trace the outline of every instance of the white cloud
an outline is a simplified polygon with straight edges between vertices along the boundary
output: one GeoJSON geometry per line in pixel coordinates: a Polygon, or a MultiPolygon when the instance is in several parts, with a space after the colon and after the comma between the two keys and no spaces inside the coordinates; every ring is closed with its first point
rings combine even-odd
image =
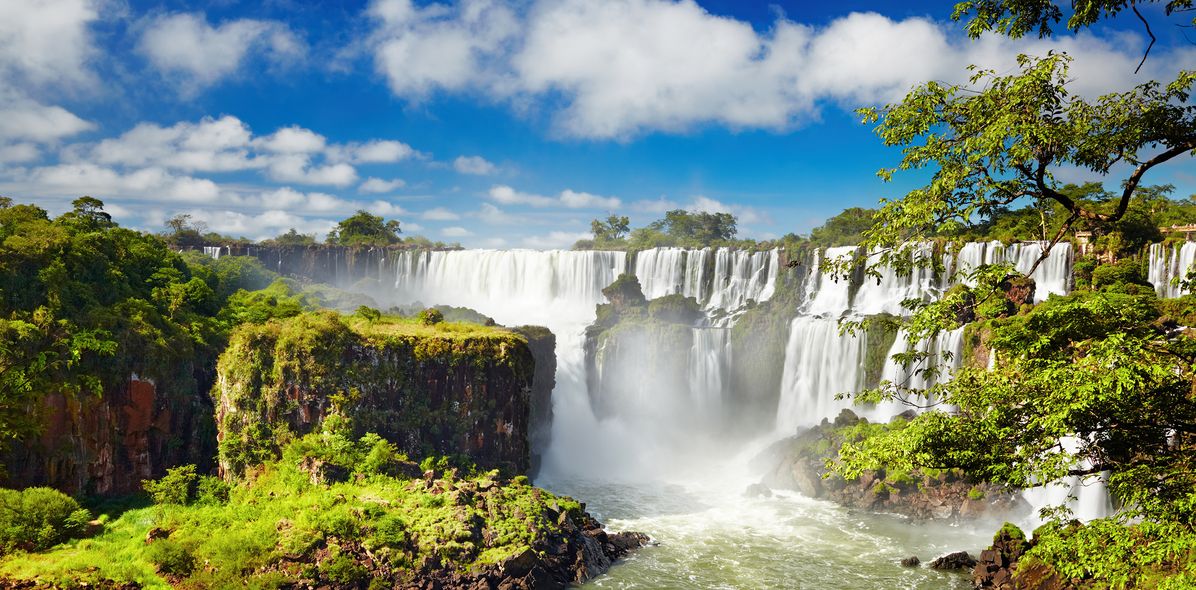
{"type": "Polygon", "coordinates": [[[376,69],[385,76],[392,91],[403,96],[419,98],[438,88],[462,89],[478,82],[480,77],[489,75],[493,68],[492,60],[501,58],[507,42],[519,33],[519,23],[511,9],[503,3],[492,0],[464,0],[451,4],[432,4],[422,8],[416,7],[411,0],[375,0],[367,11],[377,25],[371,40],[376,69]]]}
{"type": "Polygon", "coordinates": [[[482,203],[478,212],[475,214],[480,220],[489,225],[504,225],[513,224],[519,221],[519,219],[506,213],[494,205],[489,203],[482,203]]]}
{"type": "Polygon", "coordinates": [[[21,163],[31,162],[37,159],[41,154],[40,150],[36,145],[29,143],[17,143],[9,145],[0,145],[0,164],[21,163]]]}
{"type": "Polygon", "coordinates": [[[480,244],[482,247],[495,249],[504,247],[507,243],[506,239],[499,237],[491,237],[493,238],[488,238],[481,241],[480,244]]]}
{"type": "Polygon", "coordinates": [[[5,92],[0,91],[0,142],[28,140],[41,143],[50,142],[93,129],[95,125],[82,119],[59,106],[48,106],[27,98],[9,95],[5,101],[5,92]]]}
{"type": "Polygon", "coordinates": [[[473,235],[473,233],[465,228],[458,226],[450,226],[452,227],[447,227],[441,230],[441,234],[446,237],[464,237],[473,235]]]}
{"type": "Polygon", "coordinates": [[[226,115],[218,119],[204,118],[197,123],[181,122],[169,127],[163,127],[150,123],[141,123],[118,137],[105,139],[93,147],[87,157],[100,164],[130,166],[158,166],[187,171],[234,171],[257,167],[262,163],[251,159],[249,152],[251,133],[248,127],[236,117],[226,115]]]}
{"type": "Polygon", "coordinates": [[[461,219],[459,215],[443,207],[438,207],[426,211],[422,213],[421,217],[426,220],[441,221],[449,221],[461,219]]]}
{"type": "Polygon", "coordinates": [[[552,197],[520,192],[507,185],[495,185],[488,192],[489,198],[501,204],[516,205],[529,205],[535,207],[545,207],[560,206],[578,209],[616,208],[621,206],[621,200],[615,197],[604,197],[587,193],[574,191],[567,189],[563,191],[556,197],[552,197]]]}
{"type": "Polygon", "coordinates": [[[369,177],[358,188],[358,192],[370,194],[377,193],[386,193],[401,188],[406,184],[404,180],[398,179],[386,180],[374,177],[369,177]]]}
{"type": "Polygon", "coordinates": [[[423,226],[416,223],[412,223],[404,222],[401,226],[402,230],[406,232],[417,232],[421,231],[425,229],[423,226]]]}
{"type": "Polygon", "coordinates": [[[389,163],[398,162],[414,156],[421,156],[418,152],[405,143],[392,140],[376,140],[360,144],[351,144],[346,147],[352,161],[359,163],[389,163]]]}
{"type": "Polygon", "coordinates": [[[583,192],[578,192],[566,189],[560,195],[560,200],[566,207],[575,208],[616,208],[621,206],[620,199],[613,197],[605,197],[583,192]]]}
{"type": "Polygon", "coordinates": [[[480,156],[459,156],[453,161],[453,166],[456,171],[463,174],[478,175],[489,175],[494,174],[498,170],[497,166],[480,156]]]}
{"type": "Polygon", "coordinates": [[[207,179],[175,175],[160,168],[148,168],[126,173],[88,163],[78,164],[59,164],[33,169],[25,179],[32,194],[56,194],[77,195],[88,194],[99,198],[108,197],[200,203],[211,203],[220,199],[221,193],[217,184],[207,179]]]}
{"type": "Polygon", "coordinates": [[[540,236],[527,236],[522,239],[522,244],[527,247],[538,249],[554,249],[571,247],[577,240],[588,239],[594,237],[588,232],[579,232],[553,231],[548,234],[540,236]]]}
{"type": "Polygon", "coordinates": [[[395,216],[405,214],[406,212],[401,206],[382,200],[376,200],[366,207],[368,211],[377,215],[386,216],[395,216]]]}
{"type": "Polygon", "coordinates": [[[1145,44],[1140,36],[1121,32],[1101,39],[1088,33],[1041,40],[1012,40],[994,35],[974,42],[947,25],[925,18],[892,19],[875,13],[853,13],[816,28],[780,17],[767,27],[710,13],[692,0],[535,0],[517,14],[490,0],[463,0],[416,9],[408,0],[378,0],[370,8],[377,24],[373,42],[375,64],[397,95],[416,100],[434,90],[481,93],[523,112],[539,100],[554,117],[557,131],[570,136],[621,140],[652,131],[686,132],[703,125],[784,130],[818,118],[824,104],[854,106],[894,101],[922,80],[966,81],[968,63],[1010,72],[1018,52],[1067,51],[1077,58],[1072,70],[1075,89],[1088,97],[1138,80],[1169,78],[1177,69],[1196,67],[1196,49],[1188,47],[1154,54],[1137,78],[1132,75],[1145,44]]]}
{"type": "Polygon", "coordinates": [[[267,136],[254,140],[255,147],[269,152],[287,154],[310,154],[323,151],[326,146],[326,137],[308,129],[296,126],[282,128],[267,136]]]}
{"type": "Polygon", "coordinates": [[[267,172],[269,177],[276,181],[315,185],[347,186],[356,182],[357,176],[355,168],[348,164],[343,163],[320,165],[313,165],[310,157],[300,154],[287,154],[271,158],[267,172]]]}
{"type": "Polygon", "coordinates": [[[305,51],[304,44],[286,25],[279,22],[248,19],[231,20],[212,27],[202,13],[178,13],[151,18],[146,22],[136,49],[162,72],[182,79],[184,93],[208,86],[236,73],[251,53],[260,53],[273,63],[285,63],[301,57],[305,51]]]}
{"type": "Polygon", "coordinates": [[[0,87],[20,88],[32,86],[39,87],[55,84],[78,86],[94,82],[93,76],[87,68],[87,62],[95,56],[89,26],[99,18],[100,0],[6,0],[0,3],[0,87]]]}

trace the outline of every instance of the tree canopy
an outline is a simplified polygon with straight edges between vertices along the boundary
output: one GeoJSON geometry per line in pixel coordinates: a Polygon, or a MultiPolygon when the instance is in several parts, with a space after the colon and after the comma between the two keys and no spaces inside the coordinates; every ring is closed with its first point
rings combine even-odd
{"type": "Polygon", "coordinates": [[[329,244],[345,246],[384,246],[399,243],[400,223],[395,220],[385,221],[382,217],[371,214],[363,210],[358,210],[355,214],[339,222],[336,227],[328,233],[327,240],[329,244]]]}

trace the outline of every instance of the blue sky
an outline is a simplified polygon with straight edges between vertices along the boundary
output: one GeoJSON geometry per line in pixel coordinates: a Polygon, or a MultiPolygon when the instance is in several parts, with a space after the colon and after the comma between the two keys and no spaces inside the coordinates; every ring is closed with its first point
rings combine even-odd
{"type": "MultiPolygon", "coordinates": [[[[565,247],[586,234],[591,218],[620,211],[643,225],[670,208],[733,212],[739,216],[742,236],[761,238],[805,232],[841,209],[897,196],[924,177],[912,173],[886,186],[873,173],[899,158],[856,120],[851,109],[893,101],[923,79],[962,80],[969,62],[1008,71],[1017,52],[1071,51],[1075,91],[1091,96],[1196,65],[1196,45],[1156,7],[1146,12],[1161,40],[1140,75],[1132,74],[1145,44],[1136,19],[1120,18],[1078,36],[1062,35],[1050,40],[966,39],[950,15],[952,2],[777,2],[638,0],[456,0],[437,3],[390,0],[332,3],[219,1],[210,3],[89,0],[7,0],[0,4],[0,193],[59,212],[82,193],[102,198],[122,224],[157,231],[171,214],[188,213],[217,232],[258,239],[295,228],[319,235],[359,207],[402,221],[406,233],[482,247],[565,247]]],[[[1152,172],[1147,183],[1176,183],[1180,196],[1196,192],[1196,166],[1187,160],[1152,172]]],[[[1076,170],[1062,170],[1066,181],[1090,178],[1076,170]]]]}

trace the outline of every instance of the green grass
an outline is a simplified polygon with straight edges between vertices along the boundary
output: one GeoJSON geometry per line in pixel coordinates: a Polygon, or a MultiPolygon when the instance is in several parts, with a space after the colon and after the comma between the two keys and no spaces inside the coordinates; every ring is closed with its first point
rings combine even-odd
{"type": "MultiPolygon", "coordinates": [[[[39,554],[17,553],[0,559],[0,575],[69,587],[105,580],[136,583],[148,588],[168,588],[170,583],[193,588],[268,587],[305,580],[333,580],[373,574],[360,568],[367,553],[394,573],[395,581],[407,580],[423,564],[438,559],[443,568],[462,572],[518,554],[543,535],[560,530],[556,515],[562,511],[577,519],[582,513],[579,503],[518,482],[500,483],[495,472],[460,476],[451,468],[430,481],[357,471],[344,483],[313,484],[308,473],[299,470],[294,449],[234,487],[226,503],[180,505],[164,504],[126,510],[110,520],[103,533],[93,538],[73,541],[39,554]],[[146,543],[147,534],[155,527],[169,532],[167,538],[146,543]],[[164,572],[189,570],[186,576],[168,576],[164,572]]],[[[303,440],[309,445],[322,436],[313,434],[303,440]]]]}
{"type": "Polygon", "coordinates": [[[410,336],[433,337],[456,339],[479,338],[512,338],[523,339],[523,337],[508,329],[497,326],[489,326],[468,322],[442,322],[430,325],[423,324],[418,318],[384,315],[380,319],[372,321],[356,316],[344,316],[344,321],[356,332],[364,336],[410,336]]]}

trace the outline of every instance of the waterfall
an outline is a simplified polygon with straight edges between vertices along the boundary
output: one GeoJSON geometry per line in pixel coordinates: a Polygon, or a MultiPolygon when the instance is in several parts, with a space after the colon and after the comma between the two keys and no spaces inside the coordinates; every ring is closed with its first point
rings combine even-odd
{"type": "Polygon", "coordinates": [[[697,269],[696,276],[691,276],[687,267],[687,259],[700,258],[686,255],[691,252],[681,248],[668,247],[645,250],[636,254],[634,273],[637,277],[646,298],[653,299],[678,293],[698,298],[702,277],[701,268],[697,269]]]}
{"type": "Polygon", "coordinates": [[[825,315],[838,316],[846,312],[850,305],[850,281],[848,276],[834,276],[821,271],[822,260],[843,262],[853,258],[857,249],[853,246],[828,248],[824,253],[816,251],[813,257],[813,262],[806,284],[805,308],[802,313],[813,315],[825,315]]]}
{"type": "Polygon", "coordinates": [[[935,278],[931,263],[934,247],[932,243],[920,243],[914,245],[911,253],[914,263],[908,274],[900,274],[888,267],[875,267],[880,254],[876,251],[868,256],[867,264],[881,274],[879,278],[865,277],[853,301],[852,308],[853,312],[860,315],[873,315],[883,313],[901,315],[909,313],[902,305],[903,300],[912,299],[926,301],[941,295],[941,290],[935,278]]]}
{"type": "Polygon", "coordinates": [[[218,260],[221,256],[223,251],[223,247],[217,246],[204,246],[203,249],[204,254],[214,259],[218,260]]]}
{"type": "Polygon", "coordinates": [[[1181,244],[1175,244],[1168,250],[1164,244],[1152,244],[1149,249],[1148,280],[1154,287],[1160,298],[1174,298],[1187,295],[1188,291],[1172,283],[1174,279],[1183,279],[1196,262],[1196,242],[1185,242],[1181,244]]]}
{"type": "Polygon", "coordinates": [[[779,264],[779,251],[775,249],[767,252],[754,252],[724,248],[719,248],[716,252],[711,295],[706,307],[710,309],[734,310],[743,306],[748,300],[763,301],[768,300],[773,295],[779,264]]]}
{"type": "Polygon", "coordinates": [[[689,388],[692,393],[694,402],[698,409],[709,418],[721,410],[725,386],[723,378],[724,367],[730,363],[730,350],[728,336],[729,330],[722,328],[693,328],[693,345],[690,351],[689,362],[689,388]]]}
{"type": "Polygon", "coordinates": [[[961,366],[963,338],[963,327],[952,330],[943,331],[932,338],[910,344],[907,330],[900,329],[886,357],[882,375],[882,379],[906,388],[923,389],[949,380],[952,372],[961,366]],[[927,354],[924,360],[907,366],[893,359],[893,355],[910,351],[927,354]],[[933,367],[937,370],[932,373],[925,371],[926,367],[933,367]]]}

